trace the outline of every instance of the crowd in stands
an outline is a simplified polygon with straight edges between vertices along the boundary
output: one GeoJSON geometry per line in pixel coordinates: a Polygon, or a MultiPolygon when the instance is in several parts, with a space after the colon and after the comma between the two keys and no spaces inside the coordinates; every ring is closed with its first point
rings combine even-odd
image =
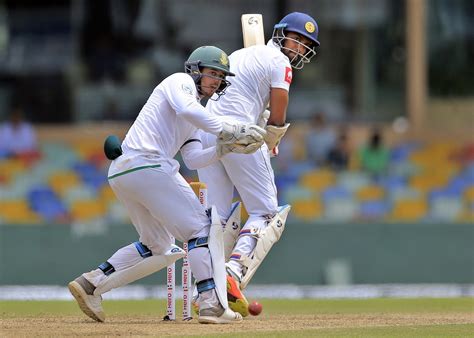
{"type": "Polygon", "coordinates": [[[23,108],[18,105],[14,105],[12,108],[6,121],[0,125],[0,158],[17,157],[36,157],[38,154],[36,133],[32,124],[27,121],[24,116],[23,108]]]}
{"type": "MultiPolygon", "coordinates": [[[[383,131],[378,129],[371,130],[365,144],[353,145],[347,129],[327,125],[322,115],[315,115],[311,128],[296,138],[289,134],[281,143],[279,156],[275,158],[276,182],[279,192],[280,204],[289,203],[293,208],[289,219],[312,222],[471,222],[474,218],[474,144],[435,141],[426,143],[406,142],[390,147],[385,144],[383,131]]],[[[102,144],[95,141],[84,141],[69,143],[37,142],[34,130],[21,116],[21,109],[13,109],[12,120],[0,125],[0,224],[46,224],[89,223],[100,222],[114,224],[128,222],[127,214],[115,197],[107,182],[108,161],[103,154],[102,144]]],[[[196,174],[187,170],[182,166],[182,173],[190,180],[196,180],[196,174]]]]}
{"type": "Polygon", "coordinates": [[[279,192],[280,204],[288,203],[293,206],[291,217],[301,220],[323,222],[474,222],[474,143],[436,140],[428,142],[405,141],[390,147],[385,143],[382,130],[374,127],[369,131],[365,143],[354,145],[346,127],[336,128],[326,123],[323,114],[315,114],[311,126],[303,135],[296,138],[287,137],[282,142],[279,156],[275,159],[277,168],[276,181],[279,192]],[[302,139],[306,147],[301,147],[302,139]]]}

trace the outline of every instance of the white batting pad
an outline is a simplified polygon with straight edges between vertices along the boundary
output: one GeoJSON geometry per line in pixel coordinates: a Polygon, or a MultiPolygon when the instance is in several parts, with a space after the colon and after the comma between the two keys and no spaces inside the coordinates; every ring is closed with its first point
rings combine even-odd
{"type": "Polygon", "coordinates": [[[226,263],[228,261],[231,255],[240,231],[241,229],[241,202],[236,202],[232,204],[232,209],[231,214],[226,223],[223,230],[224,231],[223,236],[224,247],[225,259],[226,263]]]}
{"type": "Polygon", "coordinates": [[[280,238],[284,230],[287,217],[291,207],[290,205],[285,205],[280,207],[278,212],[265,228],[261,230],[257,239],[257,243],[251,256],[241,257],[241,262],[247,269],[244,274],[241,281],[241,289],[244,289],[248,284],[258,268],[272,247],[280,238]]]}
{"type": "Polygon", "coordinates": [[[209,235],[208,245],[211,257],[214,276],[213,277],[215,285],[215,290],[222,306],[226,309],[228,308],[227,293],[227,287],[225,265],[223,231],[221,221],[215,206],[211,206],[211,225],[209,235]]]}

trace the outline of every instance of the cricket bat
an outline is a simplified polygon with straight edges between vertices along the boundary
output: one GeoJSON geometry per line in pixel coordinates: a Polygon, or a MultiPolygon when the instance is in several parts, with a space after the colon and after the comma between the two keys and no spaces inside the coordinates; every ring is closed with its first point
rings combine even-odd
{"type": "MultiPolygon", "coordinates": [[[[265,43],[264,31],[263,22],[263,18],[261,14],[243,14],[241,17],[242,30],[243,36],[243,43],[245,48],[256,45],[264,45],[265,43]]],[[[278,156],[278,147],[274,147],[276,148],[270,150],[271,157],[278,156]]]]}
{"type": "Polygon", "coordinates": [[[264,45],[265,43],[264,31],[263,22],[263,18],[261,14],[243,14],[241,17],[242,30],[243,34],[243,43],[245,48],[255,45],[264,45]]]}

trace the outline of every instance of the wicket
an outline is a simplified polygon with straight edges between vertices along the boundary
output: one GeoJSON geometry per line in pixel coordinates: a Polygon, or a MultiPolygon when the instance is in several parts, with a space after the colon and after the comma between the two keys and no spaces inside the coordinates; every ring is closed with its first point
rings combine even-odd
{"type": "MultiPolygon", "coordinates": [[[[182,275],[181,282],[183,294],[182,319],[184,320],[188,320],[192,319],[191,305],[192,301],[192,276],[187,255],[182,260],[182,275]]],[[[164,318],[164,320],[176,320],[176,281],[175,279],[176,267],[174,263],[167,267],[167,314],[164,318]]],[[[201,182],[191,182],[190,185],[202,205],[207,209],[207,188],[205,184],[201,182]]],[[[187,242],[183,242],[183,250],[187,253],[188,251],[188,246],[187,242]]]]}

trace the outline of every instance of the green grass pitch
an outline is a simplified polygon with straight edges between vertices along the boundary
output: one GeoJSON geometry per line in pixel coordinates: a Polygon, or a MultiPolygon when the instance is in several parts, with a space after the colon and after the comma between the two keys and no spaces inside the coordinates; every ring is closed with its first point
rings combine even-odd
{"type": "MultiPolygon", "coordinates": [[[[102,335],[177,336],[224,337],[420,337],[474,337],[474,298],[457,298],[453,299],[377,299],[355,300],[279,300],[261,299],[264,309],[260,316],[246,318],[243,324],[225,325],[201,325],[195,320],[188,322],[178,320],[173,323],[166,323],[161,321],[165,311],[165,300],[127,301],[104,301],[104,307],[107,317],[106,323],[96,323],[84,316],[74,301],[0,301],[1,335],[10,336],[37,334],[42,335],[52,334],[52,327],[57,335],[83,334],[102,335]]],[[[182,304],[178,300],[177,309],[182,304]]]]}

